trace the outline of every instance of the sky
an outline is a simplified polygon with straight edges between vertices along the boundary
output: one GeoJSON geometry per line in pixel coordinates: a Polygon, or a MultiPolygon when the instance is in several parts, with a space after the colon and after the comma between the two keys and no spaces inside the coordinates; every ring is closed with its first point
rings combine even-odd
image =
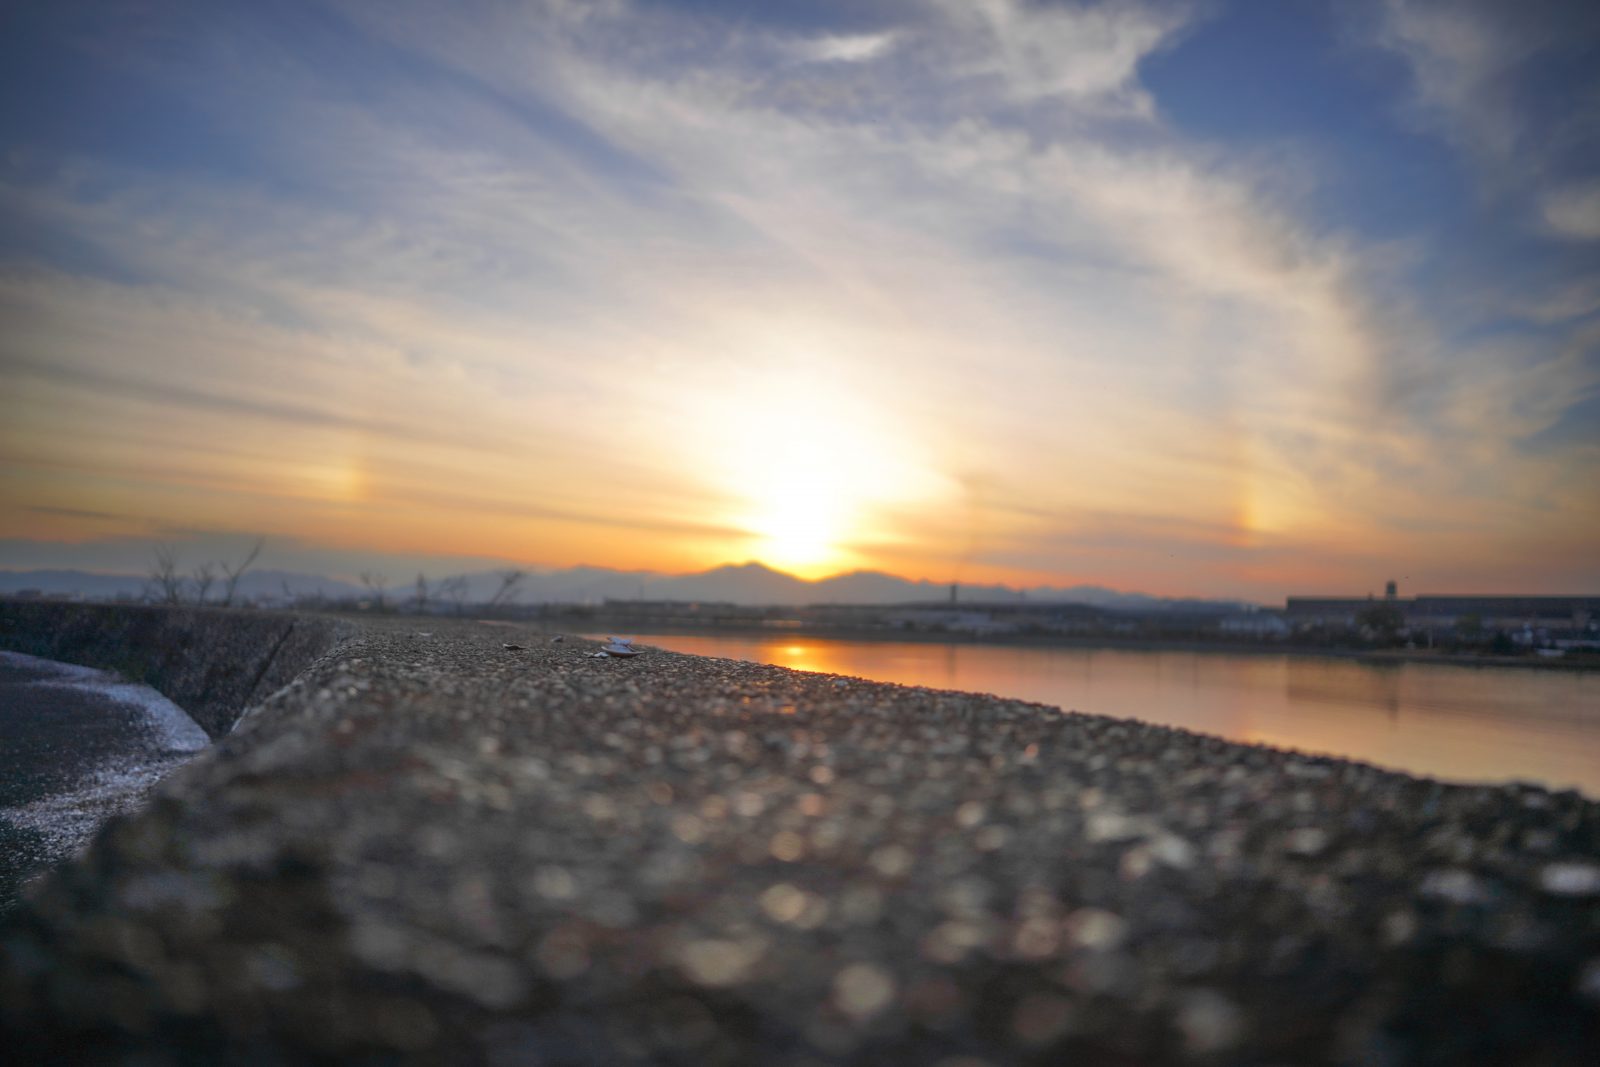
{"type": "Polygon", "coordinates": [[[809,578],[866,567],[932,580],[1101,585],[1172,595],[1364,594],[1391,578],[1428,592],[1596,592],[1600,574],[1600,5],[1539,0],[1162,0],[1087,3],[1008,0],[368,2],[71,1],[6,7],[0,25],[0,566],[138,570],[158,543],[190,553],[235,551],[264,536],[272,555],[339,576],[360,566],[446,573],[486,561],[685,572],[752,558],[809,578]]]}

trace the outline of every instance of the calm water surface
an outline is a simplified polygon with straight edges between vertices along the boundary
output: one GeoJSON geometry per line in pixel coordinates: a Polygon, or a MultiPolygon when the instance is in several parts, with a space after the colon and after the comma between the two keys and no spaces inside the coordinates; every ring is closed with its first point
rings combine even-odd
{"type": "Polygon", "coordinates": [[[843,641],[796,637],[639,636],[639,642],[686,653],[748,660],[911,685],[990,693],[1077,710],[1187,728],[1238,740],[1343,756],[1409,772],[1462,782],[1534,781],[1555,788],[1575,787],[1600,799],[1600,673],[1459,667],[1424,664],[1372,665],[1320,657],[843,641]]]}

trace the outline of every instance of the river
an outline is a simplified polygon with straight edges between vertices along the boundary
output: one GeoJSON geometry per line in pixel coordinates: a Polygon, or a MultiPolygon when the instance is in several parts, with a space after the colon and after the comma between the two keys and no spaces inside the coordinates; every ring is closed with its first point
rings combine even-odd
{"type": "Polygon", "coordinates": [[[637,635],[639,642],[681,652],[753,661],[903,684],[989,693],[1086,712],[1170,725],[1227,738],[1343,757],[1455,782],[1531,781],[1557,789],[1574,788],[1600,799],[1600,673],[1403,663],[1376,665],[1348,659],[1299,655],[1113,650],[840,640],[788,636],[772,637],[637,635]]]}

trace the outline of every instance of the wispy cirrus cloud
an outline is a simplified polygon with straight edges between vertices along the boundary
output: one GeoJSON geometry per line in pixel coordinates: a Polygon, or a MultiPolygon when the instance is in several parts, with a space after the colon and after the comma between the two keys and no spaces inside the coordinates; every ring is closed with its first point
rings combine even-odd
{"type": "Polygon", "coordinates": [[[1551,0],[1509,5],[1480,0],[1379,0],[1375,42],[1404,58],[1413,79],[1412,109],[1418,120],[1472,154],[1498,189],[1542,199],[1546,218],[1558,232],[1581,237],[1590,213],[1583,205],[1584,185],[1566,186],[1575,173],[1592,172],[1600,145],[1588,116],[1600,98],[1600,77],[1593,72],[1592,43],[1600,33],[1600,15],[1592,6],[1551,0]]]}
{"type": "Polygon", "coordinates": [[[1381,0],[1377,40],[1406,58],[1414,75],[1418,116],[1472,149],[1502,160],[1513,156],[1526,135],[1509,85],[1518,67],[1539,51],[1541,42],[1507,17],[1499,17],[1493,4],[1436,3],[1430,0],[1381,0]]]}
{"type": "Polygon", "coordinates": [[[1542,212],[1545,223],[1553,233],[1564,238],[1583,241],[1600,240],[1600,181],[1578,181],[1550,190],[1542,199],[1542,212]]]}
{"type": "Polygon", "coordinates": [[[1197,6],[1187,3],[1035,4],[1020,0],[981,0],[972,4],[954,0],[935,0],[935,7],[949,20],[958,39],[971,40],[970,72],[999,75],[1011,93],[1024,99],[1054,98],[1080,108],[1147,114],[1151,103],[1137,80],[1138,65],[1169,42],[1198,16],[1197,6]]]}
{"type": "MultiPolygon", "coordinates": [[[[1450,381],[1436,409],[1451,425],[1462,449],[1491,451],[1493,436],[1466,427],[1494,426],[1518,448],[1554,431],[1567,440],[1600,443],[1578,426],[1600,387],[1600,355],[1592,320],[1600,269],[1593,242],[1600,238],[1600,199],[1592,178],[1600,162],[1600,140],[1588,116],[1600,102],[1600,80],[1591,61],[1594,42],[1600,39],[1600,12],[1588,5],[1542,0],[1523,5],[1427,0],[1381,0],[1372,39],[1404,60],[1412,80],[1405,106],[1418,125],[1452,143],[1469,163],[1478,200],[1468,224],[1479,237],[1457,243],[1461,252],[1477,251],[1491,264],[1453,286],[1451,317],[1413,358],[1417,372],[1450,381]]],[[[1581,490],[1575,495],[1592,514],[1595,495],[1581,490]]]]}
{"type": "Polygon", "coordinates": [[[794,55],[803,61],[821,63],[853,63],[870,61],[889,54],[898,42],[898,34],[892,31],[867,34],[832,35],[810,38],[796,42],[790,46],[794,55]]]}
{"type": "MultiPolygon", "coordinates": [[[[758,554],[784,498],[805,499],[857,566],[914,558],[930,574],[968,557],[997,577],[1145,573],[1214,593],[1269,587],[1284,558],[1300,551],[1345,574],[1387,554],[1426,556],[1443,526],[1479,515],[1496,536],[1455,550],[1485,560],[1555,513],[1575,529],[1593,528],[1594,493],[1567,484],[1574,448],[1527,455],[1506,444],[1557,427],[1594,382],[1592,358],[1543,342],[1459,344],[1404,295],[1407,264],[1380,245],[1306,220],[1272,167],[1200,144],[1167,124],[1140,71],[1191,33],[1205,10],[1189,4],[930,3],[873,28],[818,32],[632,3],[474,8],[469,19],[431,4],[340,4],[289,34],[268,15],[163,23],[181,63],[136,48],[129,62],[222,128],[247,118],[251,148],[270,164],[246,175],[65,152],[4,176],[0,205],[69,237],[114,272],[15,263],[0,290],[26,331],[9,338],[7,381],[23,386],[3,440],[38,471],[74,471],[87,506],[114,492],[95,467],[144,487],[162,506],[218,522],[263,522],[348,546],[373,537],[557,562],[591,559],[669,569],[758,554]],[[1203,580],[1174,563],[1186,545],[1208,568],[1203,580]],[[87,428],[75,442],[52,438],[50,422],[87,428]],[[1373,546],[1354,556],[1333,550],[1340,537],[1373,546]],[[184,455],[182,440],[207,442],[208,455],[184,455]]],[[[1435,76],[1438,101],[1478,93],[1481,76],[1435,76]]],[[[1478,44],[1429,45],[1465,70],[1478,44]]]]}

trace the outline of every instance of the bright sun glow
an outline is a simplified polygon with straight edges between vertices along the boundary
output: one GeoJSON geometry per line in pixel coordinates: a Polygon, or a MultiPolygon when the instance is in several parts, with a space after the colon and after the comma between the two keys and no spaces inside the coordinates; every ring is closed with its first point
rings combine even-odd
{"type": "Polygon", "coordinates": [[[795,572],[810,572],[839,562],[840,545],[859,519],[850,513],[855,504],[846,498],[840,478],[801,456],[788,456],[769,465],[750,491],[754,508],[745,523],[758,538],[754,554],[771,565],[795,572]]]}
{"type": "Polygon", "coordinates": [[[751,378],[719,398],[717,409],[704,424],[712,439],[707,442],[720,459],[723,487],[743,503],[730,519],[750,534],[749,554],[772,566],[809,579],[835,573],[857,562],[855,546],[867,540],[894,540],[897,531],[886,528],[886,509],[928,503],[949,492],[944,480],[916,460],[912,443],[888,429],[890,419],[844,388],[825,388],[821,371],[814,375],[780,373],[751,378]]]}

